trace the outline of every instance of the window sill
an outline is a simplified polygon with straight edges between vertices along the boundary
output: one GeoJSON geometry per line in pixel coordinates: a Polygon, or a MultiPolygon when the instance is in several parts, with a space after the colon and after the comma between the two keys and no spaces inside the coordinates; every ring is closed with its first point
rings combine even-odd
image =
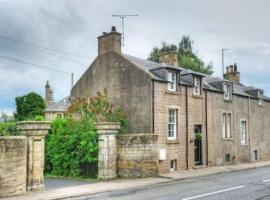
{"type": "Polygon", "coordinates": [[[200,98],[203,99],[203,98],[202,94],[198,95],[193,93],[193,95],[192,96],[196,98],[200,98]]]}
{"type": "Polygon", "coordinates": [[[247,144],[241,144],[241,147],[247,147],[249,145],[247,144]]]}
{"type": "Polygon", "coordinates": [[[230,99],[224,99],[224,102],[231,103],[232,103],[232,100],[230,99]]]}
{"type": "Polygon", "coordinates": [[[260,107],[264,107],[264,104],[260,105],[260,104],[257,105],[260,107]]]}
{"type": "Polygon", "coordinates": [[[233,141],[233,138],[222,138],[223,141],[233,141]]]}
{"type": "Polygon", "coordinates": [[[179,144],[179,141],[176,139],[167,139],[166,144],[179,144]]]}
{"type": "Polygon", "coordinates": [[[178,91],[174,91],[166,90],[166,93],[169,94],[180,95],[180,92],[178,91]]]}

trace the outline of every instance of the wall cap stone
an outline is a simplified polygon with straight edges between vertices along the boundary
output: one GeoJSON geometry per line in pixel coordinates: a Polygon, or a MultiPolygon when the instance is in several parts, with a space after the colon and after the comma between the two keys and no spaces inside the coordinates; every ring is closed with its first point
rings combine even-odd
{"type": "Polygon", "coordinates": [[[23,121],[21,122],[17,122],[16,124],[18,131],[20,131],[22,135],[31,136],[43,136],[47,135],[49,128],[50,130],[51,122],[49,121],[23,121]]]}
{"type": "Polygon", "coordinates": [[[0,140],[22,140],[23,138],[23,140],[28,138],[25,136],[0,136],[0,140]]]}
{"type": "Polygon", "coordinates": [[[121,126],[120,122],[101,122],[93,124],[96,126],[97,132],[99,134],[114,134],[118,133],[119,129],[120,131],[121,126]]]}

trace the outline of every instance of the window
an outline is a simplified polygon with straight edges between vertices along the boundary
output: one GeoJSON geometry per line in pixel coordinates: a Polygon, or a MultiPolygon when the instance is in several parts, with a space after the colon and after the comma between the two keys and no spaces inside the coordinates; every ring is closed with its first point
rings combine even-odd
{"type": "Polygon", "coordinates": [[[240,134],[241,144],[244,145],[242,144],[247,144],[247,130],[246,121],[241,121],[240,124],[240,134]]]}
{"type": "Polygon", "coordinates": [[[170,163],[170,171],[173,172],[171,171],[176,171],[177,162],[176,158],[175,160],[171,160],[170,163]]]}
{"type": "Polygon", "coordinates": [[[176,91],[177,81],[177,77],[175,72],[168,72],[168,82],[169,80],[168,86],[168,90],[171,91],[176,91]]]}
{"type": "Polygon", "coordinates": [[[169,109],[168,118],[168,139],[172,139],[170,140],[176,139],[177,127],[177,109],[169,109]]]}
{"type": "Polygon", "coordinates": [[[57,114],[57,118],[63,118],[63,115],[61,114],[57,114]]]}
{"type": "Polygon", "coordinates": [[[224,99],[226,100],[230,100],[231,94],[231,88],[229,84],[224,84],[223,88],[224,86],[223,90],[224,88],[224,99]]]}
{"type": "Polygon", "coordinates": [[[263,106],[263,92],[261,91],[258,92],[259,103],[257,103],[261,106],[263,106]]]}
{"type": "Polygon", "coordinates": [[[193,93],[196,95],[200,95],[201,93],[201,82],[200,78],[196,77],[194,77],[194,82],[193,93]]]}
{"type": "Polygon", "coordinates": [[[223,133],[223,138],[232,138],[231,127],[231,113],[223,113],[222,125],[223,133]]]}

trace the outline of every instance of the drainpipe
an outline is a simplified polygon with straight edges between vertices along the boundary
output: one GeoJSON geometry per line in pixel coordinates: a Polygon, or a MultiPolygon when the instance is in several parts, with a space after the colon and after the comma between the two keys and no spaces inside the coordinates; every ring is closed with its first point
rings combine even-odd
{"type": "Polygon", "coordinates": [[[185,87],[186,103],[186,167],[187,171],[189,167],[188,168],[189,163],[188,158],[188,141],[189,143],[188,138],[189,140],[188,133],[188,123],[189,125],[188,116],[188,89],[186,85],[185,87]]]}
{"type": "Polygon", "coordinates": [[[154,90],[155,92],[154,84],[154,80],[152,80],[152,133],[155,133],[154,120],[155,116],[154,115],[154,90]]]}
{"type": "Polygon", "coordinates": [[[250,162],[252,162],[251,153],[251,138],[250,123],[250,97],[248,97],[248,128],[249,142],[249,156],[250,162]]]}
{"type": "Polygon", "coordinates": [[[205,90],[205,122],[206,138],[206,163],[208,167],[208,161],[209,163],[208,156],[208,99],[207,90],[205,90]]]}

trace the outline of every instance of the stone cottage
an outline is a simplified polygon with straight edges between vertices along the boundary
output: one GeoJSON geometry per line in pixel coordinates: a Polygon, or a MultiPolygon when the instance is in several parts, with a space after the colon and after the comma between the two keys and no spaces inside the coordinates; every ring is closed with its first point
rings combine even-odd
{"type": "Polygon", "coordinates": [[[125,54],[121,50],[121,35],[113,26],[111,31],[98,37],[98,55],[73,88],[71,92],[71,98],[94,96],[99,91],[107,88],[112,104],[122,106],[127,113],[130,124],[130,134],[142,133],[158,135],[157,143],[158,149],[157,167],[158,173],[217,165],[221,165],[270,159],[270,119],[269,115],[270,107],[270,99],[265,96],[262,90],[252,87],[247,87],[240,82],[240,74],[237,69],[237,65],[228,66],[224,75],[224,79],[213,77],[182,68],[178,64],[176,52],[170,52],[160,55],[160,64],[125,54]]]}
{"type": "Polygon", "coordinates": [[[57,102],[55,102],[53,96],[53,92],[49,83],[49,81],[47,81],[45,87],[45,101],[46,107],[44,113],[46,121],[47,120],[51,121],[57,118],[63,118],[65,115],[69,106],[70,106],[70,98],[68,97],[66,97],[57,102]]]}

